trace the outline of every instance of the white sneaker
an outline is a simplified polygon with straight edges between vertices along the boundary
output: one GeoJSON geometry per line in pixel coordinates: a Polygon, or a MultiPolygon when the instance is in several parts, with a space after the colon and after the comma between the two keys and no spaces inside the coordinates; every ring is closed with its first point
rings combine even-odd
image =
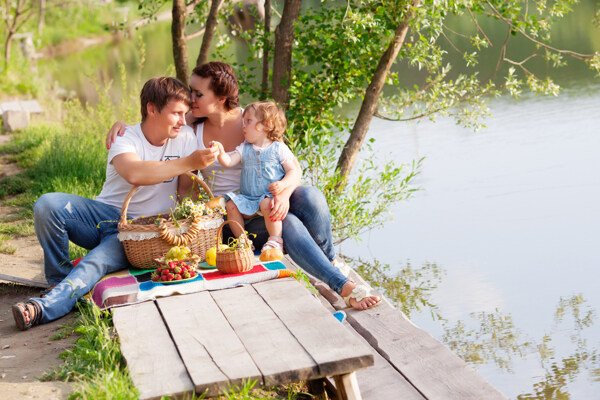
{"type": "Polygon", "coordinates": [[[338,268],[343,275],[347,277],[349,274],[351,269],[349,265],[344,261],[336,257],[333,261],[332,263],[334,267],[338,268]]]}

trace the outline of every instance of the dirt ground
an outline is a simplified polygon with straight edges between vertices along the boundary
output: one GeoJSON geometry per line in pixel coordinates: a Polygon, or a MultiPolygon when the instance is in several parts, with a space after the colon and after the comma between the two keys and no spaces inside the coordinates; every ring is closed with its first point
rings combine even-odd
{"type": "MultiPolygon", "coordinates": [[[[20,331],[16,328],[12,314],[11,305],[39,295],[41,288],[27,286],[0,281],[0,397],[7,400],[18,399],[65,399],[71,391],[70,385],[62,382],[40,382],[38,378],[51,369],[62,364],[59,354],[70,347],[75,337],[56,340],[50,338],[58,332],[60,326],[74,319],[72,313],[51,323],[35,327],[25,332],[20,331]]],[[[12,239],[4,243],[17,249],[13,255],[0,254],[0,274],[14,276],[39,282],[45,282],[43,271],[43,254],[35,236],[12,239]]],[[[5,155],[0,153],[0,177],[18,172],[16,165],[7,163],[5,155]]],[[[0,215],[6,217],[15,211],[12,207],[0,206],[0,215]]],[[[11,138],[7,135],[0,135],[0,145],[11,138]]]]}

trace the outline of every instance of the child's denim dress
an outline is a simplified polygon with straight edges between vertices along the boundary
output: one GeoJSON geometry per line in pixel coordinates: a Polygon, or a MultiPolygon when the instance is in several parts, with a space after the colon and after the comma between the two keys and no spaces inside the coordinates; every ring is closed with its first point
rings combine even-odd
{"type": "Polygon", "coordinates": [[[285,175],[285,171],[279,159],[279,147],[285,144],[276,141],[266,148],[261,151],[256,151],[251,144],[245,141],[243,144],[241,180],[240,189],[240,195],[233,192],[226,193],[230,199],[232,199],[241,213],[247,215],[253,215],[259,210],[260,202],[266,197],[273,197],[268,188],[271,183],[281,180],[285,175]]]}

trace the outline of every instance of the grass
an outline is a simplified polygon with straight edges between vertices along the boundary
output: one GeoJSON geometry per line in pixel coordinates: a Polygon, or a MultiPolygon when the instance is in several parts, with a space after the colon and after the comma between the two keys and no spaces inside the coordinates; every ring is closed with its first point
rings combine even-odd
{"type": "Polygon", "coordinates": [[[86,399],[137,399],[137,390],[134,386],[129,376],[119,347],[119,343],[114,334],[110,312],[102,311],[97,307],[86,302],[79,302],[77,306],[80,314],[77,320],[72,324],[62,326],[62,331],[53,337],[58,338],[68,336],[72,331],[79,336],[73,348],[61,353],[60,357],[66,361],[63,365],[44,374],[40,380],[46,381],[53,380],[61,380],[74,383],[73,393],[69,398],[86,399]]]}

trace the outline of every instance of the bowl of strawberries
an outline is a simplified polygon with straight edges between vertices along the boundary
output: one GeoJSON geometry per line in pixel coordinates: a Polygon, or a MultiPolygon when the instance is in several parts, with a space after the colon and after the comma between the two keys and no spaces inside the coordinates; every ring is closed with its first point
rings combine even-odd
{"type": "Polygon", "coordinates": [[[201,257],[191,254],[188,247],[183,246],[174,246],[165,256],[154,259],[158,267],[151,275],[151,281],[166,284],[187,282],[197,278],[196,266],[197,267],[201,257]]]}

